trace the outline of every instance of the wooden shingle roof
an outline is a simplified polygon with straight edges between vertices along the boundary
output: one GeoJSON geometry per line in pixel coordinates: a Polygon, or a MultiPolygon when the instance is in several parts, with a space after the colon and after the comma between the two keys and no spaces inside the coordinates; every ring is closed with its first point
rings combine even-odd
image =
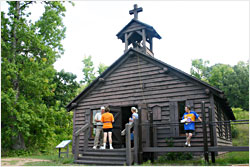
{"type": "Polygon", "coordinates": [[[116,36],[117,36],[119,40],[120,39],[121,39],[123,43],[125,39],[124,35],[126,32],[135,31],[138,29],[138,30],[143,28],[146,29],[146,34],[151,37],[155,37],[159,39],[161,39],[161,37],[156,31],[153,27],[147,24],[135,19],[132,19],[123,29],[118,32],[116,36]]]}

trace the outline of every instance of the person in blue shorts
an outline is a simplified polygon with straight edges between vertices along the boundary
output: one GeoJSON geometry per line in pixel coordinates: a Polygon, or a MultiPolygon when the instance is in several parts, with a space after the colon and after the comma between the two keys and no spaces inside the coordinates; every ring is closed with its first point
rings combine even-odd
{"type": "Polygon", "coordinates": [[[199,121],[203,121],[202,120],[196,112],[191,110],[191,108],[188,104],[185,108],[185,112],[182,118],[182,121],[180,122],[185,122],[184,127],[184,128],[186,135],[186,141],[185,146],[191,147],[190,141],[192,137],[192,133],[194,132],[195,128],[195,119],[199,119],[199,121]]]}

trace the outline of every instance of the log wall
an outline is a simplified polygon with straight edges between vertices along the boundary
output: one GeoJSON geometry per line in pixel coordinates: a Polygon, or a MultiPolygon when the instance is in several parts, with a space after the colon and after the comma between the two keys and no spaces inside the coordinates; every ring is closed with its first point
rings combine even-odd
{"type": "MultiPolygon", "coordinates": [[[[209,100],[210,95],[205,93],[205,88],[198,84],[190,81],[187,77],[177,73],[173,70],[169,69],[167,72],[163,72],[163,66],[154,62],[147,58],[136,55],[135,56],[131,56],[125,60],[120,62],[107,76],[104,76],[105,81],[97,84],[85,95],[81,99],[78,103],[78,105],[74,113],[74,131],[85,124],[85,114],[88,110],[102,106],[112,105],[115,106],[125,106],[138,105],[144,103],[146,103],[151,110],[155,106],[160,107],[161,111],[157,108],[157,112],[161,114],[156,121],[155,119],[153,124],[162,124],[172,122],[178,122],[177,117],[171,114],[171,104],[180,101],[188,101],[192,104],[195,111],[202,117],[201,112],[201,102],[205,100],[205,107],[206,113],[211,105],[209,100]]],[[[156,146],[163,147],[167,146],[165,138],[174,138],[174,146],[184,146],[185,138],[175,134],[174,133],[170,125],[166,125],[157,127],[157,141],[156,146]]],[[[192,139],[191,144],[194,146],[203,146],[202,125],[197,123],[195,133],[192,139]]],[[[81,133],[80,138],[80,151],[83,147],[84,137],[81,133]]],[[[90,140],[89,148],[93,146],[93,140],[90,140]]],[[[209,128],[208,131],[208,140],[210,140],[209,133],[209,128]]],[[[208,121],[208,113],[206,118],[208,121]]],[[[74,142],[73,147],[74,149],[74,142]]]]}

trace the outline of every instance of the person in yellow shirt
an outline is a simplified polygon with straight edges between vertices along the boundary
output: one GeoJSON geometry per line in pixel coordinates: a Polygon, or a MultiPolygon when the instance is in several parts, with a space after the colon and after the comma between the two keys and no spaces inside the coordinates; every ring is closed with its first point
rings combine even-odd
{"type": "Polygon", "coordinates": [[[102,114],[101,121],[103,124],[103,133],[104,131],[103,146],[99,149],[106,149],[106,148],[107,134],[109,138],[110,149],[113,149],[112,144],[112,131],[113,127],[112,122],[113,124],[114,120],[113,114],[109,113],[110,111],[111,110],[107,107],[105,108],[105,112],[106,113],[102,114]]]}

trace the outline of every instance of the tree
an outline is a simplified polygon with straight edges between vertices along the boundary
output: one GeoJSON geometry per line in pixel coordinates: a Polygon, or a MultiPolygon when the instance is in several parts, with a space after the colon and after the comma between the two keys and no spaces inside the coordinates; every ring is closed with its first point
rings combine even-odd
{"type": "Polygon", "coordinates": [[[77,91],[80,86],[75,79],[77,78],[77,76],[71,73],[63,71],[65,70],[60,70],[62,71],[56,73],[53,80],[51,81],[51,85],[54,84],[56,84],[55,88],[51,89],[54,94],[53,96],[50,96],[44,99],[47,106],[55,106],[58,100],[60,103],[59,107],[65,107],[76,95],[77,91]]]}
{"type": "Polygon", "coordinates": [[[106,64],[100,63],[98,67],[98,74],[100,75],[109,67],[105,65],[106,64]]]}
{"type": "Polygon", "coordinates": [[[225,90],[226,86],[230,83],[230,76],[233,75],[234,71],[232,67],[230,65],[220,64],[216,64],[210,67],[210,71],[208,79],[208,82],[212,85],[220,89],[225,90]]]}
{"type": "Polygon", "coordinates": [[[84,64],[82,72],[84,73],[84,76],[83,81],[80,82],[83,83],[87,85],[88,85],[96,78],[95,76],[93,63],[92,58],[92,56],[87,56],[89,57],[84,56],[83,63],[84,64]]]}
{"type": "Polygon", "coordinates": [[[190,70],[191,75],[194,76],[199,79],[204,81],[208,82],[209,72],[210,72],[210,68],[208,67],[209,61],[205,60],[207,61],[203,61],[202,59],[194,59],[196,60],[192,60],[192,66],[190,70]]]}
{"type": "Polygon", "coordinates": [[[239,107],[243,109],[248,111],[249,109],[249,64],[241,61],[236,64],[238,65],[233,66],[234,73],[232,75],[231,74],[229,79],[230,83],[228,87],[228,92],[226,93],[231,95],[228,98],[228,99],[230,103],[233,107],[239,107]]]}
{"type": "Polygon", "coordinates": [[[225,94],[228,100],[230,105],[233,107],[239,107],[245,109],[243,110],[248,110],[249,108],[249,64],[243,63],[245,62],[240,61],[237,65],[233,66],[222,64],[216,64],[212,66],[208,67],[209,61],[204,61],[201,59],[197,59],[199,60],[193,60],[192,62],[191,75],[192,75],[202,80],[207,82],[211,85],[216,87],[222,90],[225,94]]]}
{"type": "Polygon", "coordinates": [[[1,79],[2,85],[1,89],[2,121],[2,148],[7,149],[24,149],[28,147],[46,147],[54,133],[54,125],[56,121],[54,117],[56,108],[60,109],[57,105],[50,108],[46,105],[43,99],[54,94],[52,90],[56,88],[56,84],[50,84],[54,77],[57,71],[53,68],[53,64],[60,56],[63,52],[61,41],[65,36],[65,32],[66,28],[63,24],[62,19],[66,10],[62,2],[50,1],[52,2],[42,2],[44,6],[45,10],[40,19],[32,23],[29,17],[31,14],[28,10],[31,4],[35,5],[36,1],[7,1],[9,8],[7,15],[1,11],[1,50],[2,57],[1,62],[2,68],[1,79]]]}

